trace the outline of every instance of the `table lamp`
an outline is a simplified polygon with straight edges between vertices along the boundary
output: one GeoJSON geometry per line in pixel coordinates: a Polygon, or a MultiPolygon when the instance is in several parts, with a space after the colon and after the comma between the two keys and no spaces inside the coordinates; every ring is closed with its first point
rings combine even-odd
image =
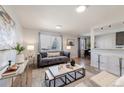
{"type": "Polygon", "coordinates": [[[67,49],[71,49],[71,46],[67,45],[66,47],[67,49]]]}
{"type": "Polygon", "coordinates": [[[27,50],[32,51],[34,50],[34,45],[28,45],[27,48],[27,50]]]}
{"type": "Polygon", "coordinates": [[[34,45],[27,45],[27,49],[29,52],[29,58],[32,58],[33,57],[34,45]]]}

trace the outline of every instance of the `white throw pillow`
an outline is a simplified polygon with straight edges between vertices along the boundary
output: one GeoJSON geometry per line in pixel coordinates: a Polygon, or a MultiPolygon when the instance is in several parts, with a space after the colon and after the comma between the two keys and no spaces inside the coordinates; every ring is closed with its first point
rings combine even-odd
{"type": "Polygon", "coordinates": [[[60,56],[60,52],[48,52],[47,55],[49,57],[53,57],[60,56]]]}
{"type": "Polygon", "coordinates": [[[115,81],[115,86],[122,87],[124,87],[124,76],[121,76],[120,78],[115,81]]]}

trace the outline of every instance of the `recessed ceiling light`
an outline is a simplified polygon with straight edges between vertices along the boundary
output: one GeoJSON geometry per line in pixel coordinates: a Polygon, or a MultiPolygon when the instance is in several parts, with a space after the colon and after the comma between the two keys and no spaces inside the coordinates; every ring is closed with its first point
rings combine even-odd
{"type": "Polygon", "coordinates": [[[86,10],[86,6],[80,6],[76,8],[76,11],[79,13],[81,13],[85,11],[86,10]]]}
{"type": "Polygon", "coordinates": [[[62,25],[56,25],[56,29],[61,29],[62,27],[62,25]]]}

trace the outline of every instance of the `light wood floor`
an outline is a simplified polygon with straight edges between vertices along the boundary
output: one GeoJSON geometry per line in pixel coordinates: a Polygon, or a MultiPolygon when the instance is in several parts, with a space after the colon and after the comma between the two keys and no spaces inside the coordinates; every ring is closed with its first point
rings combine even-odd
{"type": "MultiPolygon", "coordinates": [[[[37,69],[39,69],[35,66],[37,65],[29,65],[27,69],[25,71],[21,76],[17,76],[17,77],[14,82],[13,85],[15,87],[31,87],[32,85],[32,70],[37,69]]],[[[80,64],[84,64],[88,69],[89,71],[90,69],[89,70],[90,67],[90,60],[88,59],[83,59],[75,58],[76,63],[80,64]]],[[[95,71],[91,70],[93,73],[97,71],[95,71]]]]}

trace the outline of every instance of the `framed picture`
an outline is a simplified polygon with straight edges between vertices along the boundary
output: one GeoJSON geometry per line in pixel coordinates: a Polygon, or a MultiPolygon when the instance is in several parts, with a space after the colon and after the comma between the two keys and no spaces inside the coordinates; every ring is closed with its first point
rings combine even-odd
{"type": "Polygon", "coordinates": [[[76,45],[74,44],[75,40],[73,39],[67,39],[67,45],[72,46],[76,45]]]}
{"type": "Polygon", "coordinates": [[[16,44],[16,40],[15,29],[15,23],[9,15],[1,5],[0,8],[0,50],[12,49],[16,44]]]}

